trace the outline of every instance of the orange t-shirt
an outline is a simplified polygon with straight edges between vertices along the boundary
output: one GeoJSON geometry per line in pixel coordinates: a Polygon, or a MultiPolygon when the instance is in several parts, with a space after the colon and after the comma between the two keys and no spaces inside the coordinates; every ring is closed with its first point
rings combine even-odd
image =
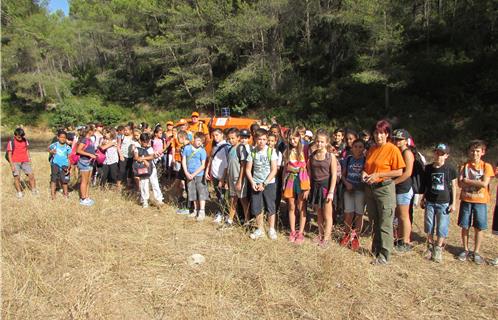
{"type": "Polygon", "coordinates": [[[205,134],[205,135],[209,135],[209,129],[207,124],[198,122],[196,123],[189,123],[189,128],[187,129],[193,133],[191,134],[195,134],[195,132],[201,132],[205,134]]]}
{"type": "MultiPolygon", "coordinates": [[[[394,144],[389,142],[381,146],[374,145],[370,148],[367,154],[365,163],[364,170],[367,174],[387,172],[394,170],[402,169],[406,167],[404,160],[400,151],[394,144]]],[[[379,178],[376,182],[380,182],[384,180],[383,178],[379,178]]]]}
{"type": "MultiPolygon", "coordinates": [[[[494,173],[492,165],[483,161],[480,161],[479,165],[471,162],[467,162],[464,166],[461,167],[460,174],[465,178],[472,180],[483,180],[484,177],[493,177],[494,173]]],[[[462,187],[460,198],[463,201],[471,203],[489,203],[490,201],[489,186],[485,188],[482,188],[470,186],[462,187]]]]}
{"type": "Polygon", "coordinates": [[[180,143],[176,137],[172,139],[172,146],[175,150],[174,159],[175,162],[181,162],[182,159],[181,154],[181,150],[182,144],[180,144],[180,143]]]}

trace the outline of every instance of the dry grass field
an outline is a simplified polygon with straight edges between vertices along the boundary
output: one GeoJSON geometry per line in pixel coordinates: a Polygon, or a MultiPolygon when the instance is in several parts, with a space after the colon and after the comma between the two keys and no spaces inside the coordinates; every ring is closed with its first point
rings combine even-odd
{"type": "MultiPolygon", "coordinates": [[[[41,193],[36,197],[29,193],[21,200],[16,199],[9,168],[2,159],[1,225],[2,247],[2,319],[9,319],[402,319],[498,319],[498,268],[487,265],[478,266],[471,262],[457,262],[452,255],[460,251],[460,237],[454,213],[443,265],[422,259],[424,247],[422,210],[417,210],[414,228],[414,251],[400,256],[395,256],[388,266],[371,266],[368,253],[355,253],[334,243],[326,250],[314,246],[309,239],[302,247],[289,244],[283,232],[275,242],[268,240],[252,241],[241,228],[219,232],[209,219],[200,224],[175,214],[173,206],[143,209],[135,202],[112,191],[101,192],[91,189],[91,196],[97,204],[90,208],[79,206],[76,191],[66,200],[60,196],[53,202],[48,195],[49,166],[46,153],[33,153],[35,173],[41,193]],[[207,260],[202,265],[190,266],[187,259],[194,253],[202,254],[207,260]]],[[[485,231],[482,255],[488,259],[498,257],[498,238],[485,231]]],[[[371,239],[363,237],[362,244],[368,248],[371,239]]],[[[493,183],[493,200],[497,185],[493,183]]]]}

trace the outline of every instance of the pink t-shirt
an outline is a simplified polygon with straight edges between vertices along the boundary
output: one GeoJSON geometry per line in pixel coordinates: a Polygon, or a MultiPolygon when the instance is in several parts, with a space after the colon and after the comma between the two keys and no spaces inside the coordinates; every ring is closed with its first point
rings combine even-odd
{"type": "Polygon", "coordinates": [[[152,146],[155,153],[162,153],[163,151],[164,146],[163,141],[161,138],[154,138],[153,141],[152,146]]]}

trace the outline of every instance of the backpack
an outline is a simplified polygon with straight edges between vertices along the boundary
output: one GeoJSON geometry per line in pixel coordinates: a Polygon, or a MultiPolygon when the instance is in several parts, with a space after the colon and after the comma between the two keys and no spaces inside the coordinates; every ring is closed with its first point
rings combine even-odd
{"type": "MultiPolygon", "coordinates": [[[[271,158],[273,151],[273,149],[269,147],[267,149],[267,155],[270,162],[271,165],[271,158]]],[[[256,154],[256,147],[253,147],[251,150],[251,157],[253,160],[254,161],[256,154]]]]}
{"type": "Polygon", "coordinates": [[[214,159],[220,150],[224,149],[225,151],[226,159],[228,159],[228,155],[231,148],[230,144],[226,143],[218,147],[218,148],[215,152],[212,157],[214,159]]]}
{"type": "MultiPolygon", "coordinates": [[[[149,177],[152,173],[152,165],[147,166],[142,162],[136,161],[134,160],[132,165],[133,173],[135,177],[140,177],[144,178],[149,177]]],[[[141,156],[145,156],[149,155],[147,149],[141,147],[137,147],[138,155],[141,156]]]]}
{"type": "MultiPolygon", "coordinates": [[[[12,139],[11,137],[7,143],[7,147],[10,143],[11,149],[12,156],[15,148],[15,140],[16,140],[13,136],[12,139]]],[[[8,156],[8,152],[7,150],[8,148],[6,148],[5,154],[5,158],[8,162],[9,161],[8,156]]],[[[26,146],[29,147],[29,143],[27,139],[24,138],[25,143],[26,141],[26,146]]]]}
{"type": "MultiPolygon", "coordinates": [[[[69,161],[71,165],[77,165],[78,162],[80,158],[80,156],[77,152],[77,150],[79,143],[78,141],[74,142],[73,143],[71,152],[69,156],[69,161]]],[[[87,141],[85,144],[84,149],[86,149],[90,144],[90,139],[87,139],[87,141]]]]}
{"type": "Polygon", "coordinates": [[[414,155],[414,160],[412,174],[411,176],[413,193],[416,194],[425,194],[425,187],[424,180],[426,160],[424,156],[419,152],[417,150],[411,149],[414,155]]]}

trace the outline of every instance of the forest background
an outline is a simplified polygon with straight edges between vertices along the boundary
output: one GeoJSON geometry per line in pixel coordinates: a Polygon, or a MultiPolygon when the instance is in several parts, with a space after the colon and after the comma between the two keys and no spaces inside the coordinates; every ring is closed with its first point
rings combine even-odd
{"type": "Polygon", "coordinates": [[[232,114],[267,118],[275,116],[279,122],[289,125],[303,123],[310,127],[334,127],[370,128],[376,119],[388,117],[398,127],[406,127],[421,144],[443,140],[457,143],[480,137],[492,143],[498,139],[498,0],[151,0],[69,0],[70,8],[67,17],[61,10],[50,14],[47,1],[25,0],[4,0],[1,5],[2,85],[2,126],[9,129],[18,124],[28,124],[52,128],[94,120],[114,125],[128,120],[158,122],[185,117],[194,109],[208,114],[219,113],[221,107],[231,107],[232,114]]]}

